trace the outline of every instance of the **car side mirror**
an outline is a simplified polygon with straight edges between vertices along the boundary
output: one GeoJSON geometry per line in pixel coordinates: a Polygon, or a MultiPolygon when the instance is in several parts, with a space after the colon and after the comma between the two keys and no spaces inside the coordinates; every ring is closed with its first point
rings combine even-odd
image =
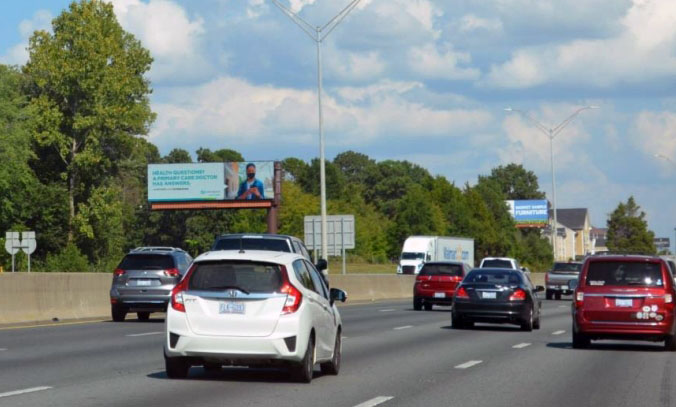
{"type": "Polygon", "coordinates": [[[579,284],[577,279],[573,279],[568,281],[568,286],[569,290],[575,290],[578,286],[579,284]]]}
{"type": "Polygon", "coordinates": [[[330,299],[332,304],[336,301],[345,302],[347,299],[347,293],[344,291],[340,289],[336,288],[331,288],[330,291],[330,299]]]}
{"type": "Polygon", "coordinates": [[[543,292],[545,291],[545,287],[540,285],[536,285],[538,286],[535,286],[535,292],[543,292]]]}
{"type": "Polygon", "coordinates": [[[316,270],[322,271],[327,269],[328,267],[328,262],[324,259],[319,259],[316,265],[314,266],[318,269],[316,270]]]}

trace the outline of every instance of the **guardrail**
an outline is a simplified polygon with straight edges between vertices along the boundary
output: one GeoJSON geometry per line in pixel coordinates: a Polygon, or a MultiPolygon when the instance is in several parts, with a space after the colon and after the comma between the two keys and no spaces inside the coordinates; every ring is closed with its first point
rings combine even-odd
{"type": "MultiPolygon", "coordinates": [[[[69,320],[89,318],[110,318],[109,291],[113,274],[104,273],[0,273],[0,325],[33,322],[51,321],[56,318],[60,320],[69,320]]],[[[347,275],[330,275],[330,286],[344,289],[348,294],[348,303],[353,302],[411,298],[415,276],[410,275],[374,274],[349,274],[347,275]]],[[[543,285],[544,275],[540,273],[533,273],[531,278],[534,284],[543,285]]]]}

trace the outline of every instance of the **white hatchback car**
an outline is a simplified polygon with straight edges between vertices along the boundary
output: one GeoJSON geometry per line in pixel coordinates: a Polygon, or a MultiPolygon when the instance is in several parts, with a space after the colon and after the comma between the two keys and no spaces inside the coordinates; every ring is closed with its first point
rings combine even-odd
{"type": "Polygon", "coordinates": [[[322,372],[337,375],[340,368],[342,323],[335,301],[345,302],[347,296],[344,291],[334,288],[328,289],[321,275],[312,264],[299,254],[264,251],[213,251],[201,255],[195,259],[190,269],[172,291],[166,319],[166,337],[164,349],[166,371],[169,378],[185,378],[191,366],[200,364],[207,370],[216,370],[225,365],[242,366],[260,366],[281,365],[289,368],[297,381],[311,382],[315,364],[319,362],[322,372]]]}

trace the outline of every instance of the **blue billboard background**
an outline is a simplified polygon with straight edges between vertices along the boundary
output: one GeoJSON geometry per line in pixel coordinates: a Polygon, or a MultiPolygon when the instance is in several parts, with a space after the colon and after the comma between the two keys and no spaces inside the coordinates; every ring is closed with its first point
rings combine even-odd
{"type": "Polygon", "coordinates": [[[548,209],[548,204],[547,200],[510,200],[506,202],[509,208],[510,213],[516,222],[517,227],[545,227],[548,223],[549,218],[548,209]]]}

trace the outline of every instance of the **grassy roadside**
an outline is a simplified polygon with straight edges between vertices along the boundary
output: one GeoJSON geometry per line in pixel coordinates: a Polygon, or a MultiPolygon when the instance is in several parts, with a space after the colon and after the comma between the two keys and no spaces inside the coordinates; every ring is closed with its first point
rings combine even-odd
{"type": "MultiPolygon", "coordinates": [[[[396,274],[396,265],[392,264],[381,264],[359,263],[346,263],[346,274],[396,274]]],[[[329,264],[329,274],[342,274],[342,263],[339,261],[331,261],[329,264]]]]}

